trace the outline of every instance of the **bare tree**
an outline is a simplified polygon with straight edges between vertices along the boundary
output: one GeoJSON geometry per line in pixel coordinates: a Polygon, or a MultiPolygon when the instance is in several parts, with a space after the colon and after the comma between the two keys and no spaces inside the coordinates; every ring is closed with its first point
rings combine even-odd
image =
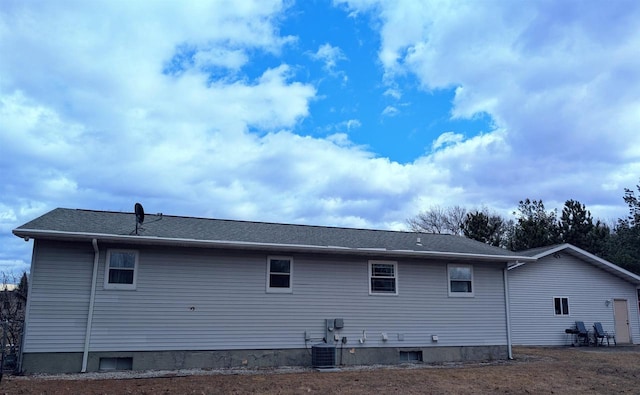
{"type": "MultiPolygon", "coordinates": [[[[0,286],[0,321],[2,324],[0,327],[0,336],[5,342],[5,351],[14,362],[21,343],[26,307],[28,288],[28,281],[26,272],[19,278],[12,274],[2,273],[1,275],[2,284],[0,286]],[[6,328],[6,333],[1,332],[6,328]]],[[[7,362],[5,359],[5,367],[8,367],[7,362]]]]}
{"type": "Polygon", "coordinates": [[[444,210],[439,206],[434,206],[427,210],[423,211],[419,213],[414,217],[407,219],[407,223],[412,231],[424,233],[443,233],[445,225],[444,222],[444,210]]]}
{"type": "Polygon", "coordinates": [[[466,208],[457,205],[447,209],[447,220],[448,228],[451,234],[463,235],[463,227],[465,220],[467,212],[466,208]]]}
{"type": "Polygon", "coordinates": [[[440,206],[434,206],[427,210],[421,212],[414,217],[407,219],[407,223],[410,229],[415,232],[424,233],[449,234],[462,235],[462,228],[466,217],[467,209],[457,205],[452,207],[444,208],[440,206]]]}

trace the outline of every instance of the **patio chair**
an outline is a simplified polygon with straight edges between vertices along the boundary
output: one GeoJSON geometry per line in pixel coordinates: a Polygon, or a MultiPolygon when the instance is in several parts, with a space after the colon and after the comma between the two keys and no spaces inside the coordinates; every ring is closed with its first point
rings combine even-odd
{"type": "Polygon", "coordinates": [[[577,331],[576,335],[577,343],[582,345],[586,345],[588,346],[590,342],[588,330],[587,330],[585,325],[583,321],[575,321],[576,331],[577,331]]]}
{"type": "Polygon", "coordinates": [[[611,345],[610,344],[609,340],[612,339],[614,343],[614,345],[616,345],[615,334],[611,333],[608,332],[604,330],[602,324],[599,322],[595,322],[593,326],[594,330],[594,335],[596,342],[597,345],[603,345],[605,338],[607,342],[607,346],[611,345]]]}

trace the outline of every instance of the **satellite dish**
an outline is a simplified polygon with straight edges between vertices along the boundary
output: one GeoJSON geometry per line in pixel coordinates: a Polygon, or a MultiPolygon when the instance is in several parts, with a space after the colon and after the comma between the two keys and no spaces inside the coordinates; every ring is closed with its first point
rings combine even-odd
{"type": "Polygon", "coordinates": [[[141,225],[144,221],[144,211],[143,206],[139,203],[135,203],[134,209],[136,217],[136,220],[137,224],[141,225]]]}

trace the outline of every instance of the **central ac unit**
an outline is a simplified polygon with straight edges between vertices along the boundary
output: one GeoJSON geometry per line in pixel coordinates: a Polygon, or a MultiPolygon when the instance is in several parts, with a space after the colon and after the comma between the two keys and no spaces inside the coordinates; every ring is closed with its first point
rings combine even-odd
{"type": "Polygon", "coordinates": [[[336,346],[324,343],[320,343],[312,346],[312,366],[316,368],[332,368],[336,366],[336,346]]]}

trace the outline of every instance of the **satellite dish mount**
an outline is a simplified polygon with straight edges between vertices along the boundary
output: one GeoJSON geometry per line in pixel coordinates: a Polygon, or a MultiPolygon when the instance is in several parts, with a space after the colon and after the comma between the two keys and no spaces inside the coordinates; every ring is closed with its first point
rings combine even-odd
{"type": "Polygon", "coordinates": [[[138,235],[138,230],[143,228],[141,226],[144,221],[144,211],[143,206],[139,203],[135,203],[134,210],[136,218],[136,227],[135,234],[138,235]]]}

